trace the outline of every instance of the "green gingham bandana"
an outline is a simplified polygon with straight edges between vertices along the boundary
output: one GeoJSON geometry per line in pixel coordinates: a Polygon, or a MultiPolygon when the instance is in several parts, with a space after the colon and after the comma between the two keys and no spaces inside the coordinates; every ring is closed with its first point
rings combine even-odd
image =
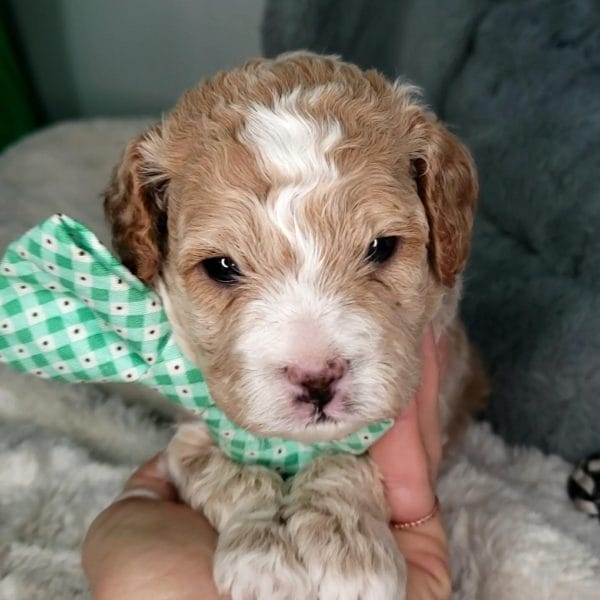
{"type": "Polygon", "coordinates": [[[200,372],[182,353],[175,342],[158,296],[127,270],[99,241],[92,232],[76,221],[59,214],[51,217],[11,244],[0,264],[0,360],[20,370],[40,376],[69,382],[100,381],[136,382],[147,385],[184,407],[201,415],[216,443],[234,461],[247,464],[257,464],[276,469],[284,476],[294,475],[302,466],[319,454],[349,452],[358,455],[363,453],[393,424],[391,420],[369,425],[342,440],[307,444],[275,437],[258,437],[233,423],[213,402],[200,372]]]}

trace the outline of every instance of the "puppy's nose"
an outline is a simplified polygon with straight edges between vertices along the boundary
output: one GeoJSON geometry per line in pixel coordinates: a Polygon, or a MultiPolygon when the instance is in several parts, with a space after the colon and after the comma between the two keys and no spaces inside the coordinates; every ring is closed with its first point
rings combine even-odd
{"type": "Polygon", "coordinates": [[[322,408],[328,404],[332,399],[335,393],[335,383],[339,381],[348,371],[348,360],[337,357],[327,361],[321,369],[308,368],[301,365],[292,365],[285,368],[285,374],[290,382],[302,388],[302,393],[298,398],[298,400],[312,404],[318,408],[322,408]]]}

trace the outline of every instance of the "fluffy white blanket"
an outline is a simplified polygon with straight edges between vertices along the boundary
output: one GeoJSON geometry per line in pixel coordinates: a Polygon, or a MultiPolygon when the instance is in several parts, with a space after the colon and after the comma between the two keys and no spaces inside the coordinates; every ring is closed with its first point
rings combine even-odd
{"type": "MultiPolygon", "coordinates": [[[[114,497],[131,469],[163,446],[171,433],[169,421],[155,403],[125,401],[121,396],[93,386],[68,386],[31,378],[0,368],[0,597],[4,600],[68,599],[89,597],[79,564],[79,545],[90,520],[114,497]]],[[[460,449],[447,463],[440,485],[440,497],[450,537],[456,598],[485,600],[600,599],[600,530],[597,523],[574,511],[564,491],[569,465],[557,457],[547,457],[534,450],[508,448],[482,424],[472,424],[460,449]]]]}

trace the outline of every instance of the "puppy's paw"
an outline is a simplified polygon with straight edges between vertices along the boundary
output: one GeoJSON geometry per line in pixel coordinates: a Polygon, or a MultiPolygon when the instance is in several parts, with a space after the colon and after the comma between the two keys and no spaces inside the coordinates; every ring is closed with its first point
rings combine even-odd
{"type": "Polygon", "coordinates": [[[299,557],[306,569],[308,576],[316,590],[319,600],[396,600],[405,598],[406,570],[404,560],[399,553],[387,523],[368,515],[361,515],[354,519],[325,512],[309,511],[300,511],[290,516],[287,526],[290,537],[294,542],[299,557]]]}
{"type": "Polygon", "coordinates": [[[298,559],[283,526],[269,518],[250,518],[245,521],[237,521],[220,533],[218,545],[215,556],[214,575],[216,584],[220,592],[227,595],[233,600],[316,600],[316,596],[305,569],[298,559]]]}

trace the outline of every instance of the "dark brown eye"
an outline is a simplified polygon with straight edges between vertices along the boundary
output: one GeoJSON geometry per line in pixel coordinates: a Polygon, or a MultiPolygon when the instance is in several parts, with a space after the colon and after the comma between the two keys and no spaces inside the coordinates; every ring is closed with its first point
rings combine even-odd
{"type": "Polygon", "coordinates": [[[398,246],[399,236],[387,236],[377,238],[370,243],[366,255],[366,260],[369,262],[380,264],[384,263],[390,259],[394,254],[398,246]]]}
{"type": "Polygon", "coordinates": [[[205,259],[201,264],[204,270],[209,277],[216,282],[224,284],[230,284],[237,283],[242,274],[234,261],[229,257],[212,257],[214,258],[205,259]]]}

